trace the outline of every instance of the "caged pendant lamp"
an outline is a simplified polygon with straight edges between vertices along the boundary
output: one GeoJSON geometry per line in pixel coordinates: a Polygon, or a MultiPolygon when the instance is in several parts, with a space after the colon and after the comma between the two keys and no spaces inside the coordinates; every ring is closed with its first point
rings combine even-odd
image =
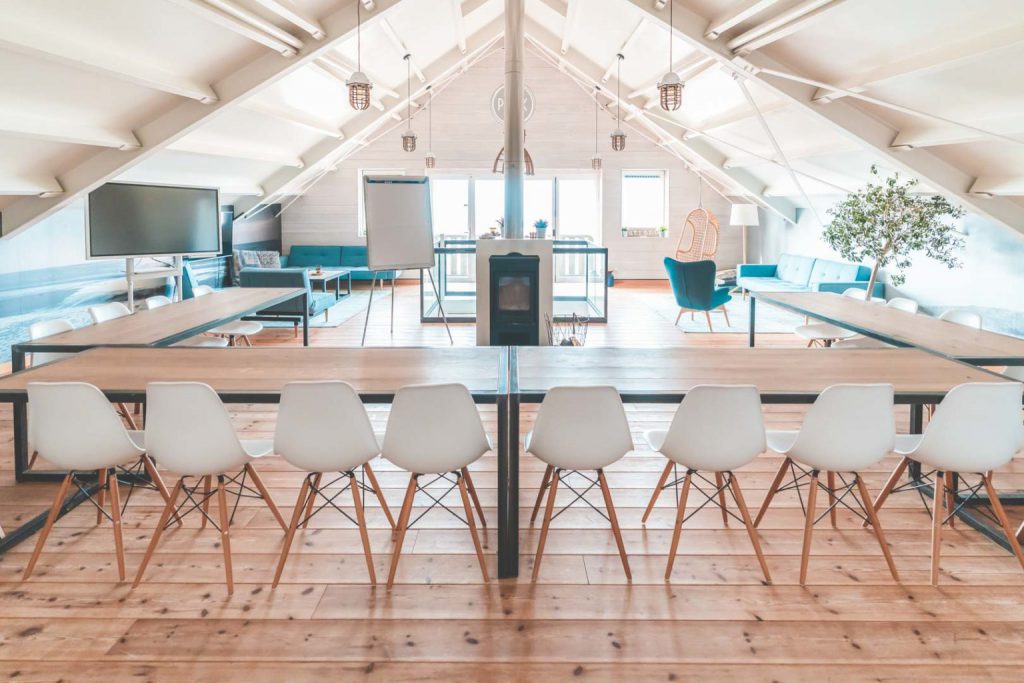
{"type": "Polygon", "coordinates": [[[664,111],[674,111],[680,108],[682,101],[683,84],[679,77],[672,69],[672,62],[674,30],[673,15],[673,3],[669,2],[670,15],[669,28],[669,70],[657,85],[659,92],[660,105],[664,111]]]}
{"type": "Polygon", "coordinates": [[[402,144],[403,150],[410,153],[416,150],[417,135],[412,131],[411,122],[411,55],[407,54],[403,57],[407,63],[407,129],[402,136],[402,144]]]}
{"type": "Polygon", "coordinates": [[[432,95],[431,86],[427,85],[426,89],[428,93],[428,151],[425,157],[425,168],[432,169],[436,167],[436,159],[432,151],[432,95]]]}
{"type": "Polygon", "coordinates": [[[357,69],[346,82],[348,89],[350,106],[355,110],[366,110],[370,107],[372,85],[366,75],[361,70],[361,2],[357,2],[357,69]]]}
{"type": "Polygon", "coordinates": [[[602,159],[598,152],[599,120],[599,98],[600,87],[595,88],[594,96],[595,110],[595,152],[592,158],[591,163],[593,170],[601,170],[603,164],[602,159]]]}
{"type": "Polygon", "coordinates": [[[613,151],[624,151],[626,142],[626,136],[621,127],[621,63],[624,57],[621,53],[617,55],[618,64],[617,69],[616,94],[616,103],[617,107],[616,116],[616,128],[611,135],[611,144],[613,151]]]}

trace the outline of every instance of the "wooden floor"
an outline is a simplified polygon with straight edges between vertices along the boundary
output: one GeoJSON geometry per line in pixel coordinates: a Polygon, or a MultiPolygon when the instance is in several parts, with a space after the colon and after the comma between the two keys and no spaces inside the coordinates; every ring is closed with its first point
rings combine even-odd
{"type": "MultiPolygon", "coordinates": [[[[1023,573],[1010,554],[963,527],[944,533],[942,587],[928,587],[929,519],[913,493],[895,496],[881,514],[904,585],[893,585],[873,537],[851,514],[840,514],[838,530],[823,524],[815,530],[808,588],[796,585],[803,518],[795,496],[782,494],[763,522],[761,540],[776,584],[764,585],[745,532],[734,523],[724,529],[718,511],[703,509],[685,528],[672,582],[662,580],[674,511],[667,491],[645,529],[640,516],[665,461],[640,445],[643,430],[669,423],[672,406],[627,406],[638,450],[607,470],[635,579],[627,585],[605,520],[586,508],[573,508],[553,522],[539,584],[528,583],[538,533],[528,519],[543,467],[529,456],[522,461],[522,579],[482,585],[469,532],[443,510],[429,515],[409,532],[395,589],[369,588],[358,533],[339,513],[323,513],[297,538],[280,588],[269,585],[283,536],[270,513],[255,501],[243,500],[232,531],[236,592],[226,599],[218,534],[191,517],[184,529],[168,531],[140,589],[117,583],[110,523],[95,527],[95,512],[83,505],[59,522],[30,582],[19,581],[32,543],[0,556],[0,679],[15,681],[205,681],[261,683],[314,680],[453,681],[643,680],[902,681],[1023,680],[1024,646],[1023,573]]],[[[611,324],[591,328],[588,345],[745,345],[744,334],[683,334],[652,303],[669,293],[661,283],[640,283],[611,289],[611,324]]],[[[49,505],[53,485],[13,485],[9,412],[0,418],[0,521],[8,528],[49,505]]],[[[385,306],[371,323],[370,344],[416,345],[446,344],[444,328],[417,323],[417,286],[400,285],[395,335],[390,337],[385,306]]],[[[160,510],[155,494],[133,495],[125,521],[129,577],[138,565],[160,510]]],[[[298,493],[301,476],[274,457],[258,465],[287,518],[298,493]]],[[[739,473],[750,506],[758,506],[780,458],[768,453],[739,473]]],[[[236,424],[249,437],[270,437],[274,424],[273,406],[233,406],[236,424]]],[[[378,577],[386,577],[392,535],[378,506],[367,504],[378,577]]],[[[472,467],[488,520],[495,521],[496,460],[489,454],[472,467]]],[[[338,328],[312,330],[313,344],[358,345],[362,319],[357,317],[338,328]]],[[[383,461],[375,466],[391,507],[398,509],[407,479],[383,461]]],[[[802,408],[767,407],[770,427],[798,426],[802,408]]],[[[259,336],[258,344],[297,344],[290,330],[273,329],[259,336]]],[[[995,477],[1000,487],[1024,489],[1024,471],[1019,467],[995,477]]],[[[880,487],[891,461],[867,476],[872,491],[880,487]]],[[[763,335],[761,344],[796,345],[790,335],[763,335]]],[[[455,328],[457,344],[472,344],[473,326],[455,328]]],[[[371,407],[372,421],[383,427],[386,407],[371,407]]],[[[486,425],[494,431],[494,407],[481,408],[486,425]]],[[[521,429],[531,429],[533,406],[527,406],[521,429]]],[[[495,530],[487,528],[488,553],[494,553],[495,530]]]]}

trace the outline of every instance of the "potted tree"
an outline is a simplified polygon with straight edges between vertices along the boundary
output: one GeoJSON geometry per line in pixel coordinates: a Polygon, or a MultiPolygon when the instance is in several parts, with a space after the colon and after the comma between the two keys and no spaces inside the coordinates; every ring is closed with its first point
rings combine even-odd
{"type": "Polygon", "coordinates": [[[544,219],[538,219],[534,224],[536,231],[538,239],[546,239],[546,231],[548,227],[548,222],[544,219]]]}
{"type": "Polygon", "coordinates": [[[893,264],[894,268],[890,273],[890,282],[897,287],[907,279],[904,272],[910,266],[914,252],[921,252],[953,269],[961,265],[956,253],[963,247],[963,239],[950,222],[965,215],[963,210],[939,196],[925,196],[913,193],[918,180],[902,180],[898,174],[883,179],[875,165],[870,169],[874,179],[865,188],[847,196],[842,202],[828,210],[832,220],[823,233],[823,240],[846,259],[859,263],[866,258],[874,261],[867,289],[872,292],[880,268],[893,264]]]}

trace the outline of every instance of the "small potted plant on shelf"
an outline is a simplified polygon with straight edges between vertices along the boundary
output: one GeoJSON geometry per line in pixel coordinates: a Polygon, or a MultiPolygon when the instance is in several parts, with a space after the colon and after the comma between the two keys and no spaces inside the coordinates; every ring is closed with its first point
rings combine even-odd
{"type": "Polygon", "coordinates": [[[659,227],[659,233],[662,238],[664,238],[668,236],[669,228],[663,225],[659,227]]]}
{"type": "Polygon", "coordinates": [[[628,237],[629,233],[629,229],[627,227],[623,226],[621,229],[621,235],[623,238],[628,237]]]}
{"type": "Polygon", "coordinates": [[[536,237],[539,239],[546,239],[546,231],[548,226],[548,222],[544,219],[539,219],[533,224],[536,229],[536,237]]]}

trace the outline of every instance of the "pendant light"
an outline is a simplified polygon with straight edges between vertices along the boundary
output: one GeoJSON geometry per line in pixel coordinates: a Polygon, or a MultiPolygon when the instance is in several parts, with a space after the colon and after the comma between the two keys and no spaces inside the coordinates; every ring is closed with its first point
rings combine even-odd
{"type": "Polygon", "coordinates": [[[361,70],[361,2],[357,2],[357,69],[346,82],[348,89],[350,106],[355,110],[365,110],[369,108],[372,85],[366,75],[361,70]]]}
{"type": "Polygon", "coordinates": [[[428,151],[425,158],[425,167],[428,169],[433,169],[436,165],[436,159],[432,151],[432,95],[431,86],[427,85],[426,89],[428,94],[428,151]]]}
{"type": "Polygon", "coordinates": [[[417,137],[412,130],[411,123],[411,55],[407,54],[403,57],[407,63],[407,130],[402,136],[402,146],[405,152],[414,152],[416,148],[417,137]]]}
{"type": "Polygon", "coordinates": [[[621,123],[621,63],[624,57],[621,53],[616,56],[618,61],[617,68],[617,79],[616,83],[617,89],[617,94],[616,99],[617,103],[616,122],[616,128],[611,135],[611,144],[613,151],[624,151],[626,142],[626,136],[620,127],[621,123]]]}
{"type": "Polygon", "coordinates": [[[674,36],[673,4],[670,0],[669,5],[670,11],[669,32],[669,70],[657,85],[659,92],[660,105],[664,111],[674,111],[681,108],[683,85],[679,77],[672,69],[673,42],[674,36]]]}
{"type": "Polygon", "coordinates": [[[595,119],[595,152],[592,158],[591,163],[593,170],[602,170],[602,159],[598,153],[599,119],[599,102],[598,98],[600,89],[599,87],[595,88],[594,97],[595,119]]]}

